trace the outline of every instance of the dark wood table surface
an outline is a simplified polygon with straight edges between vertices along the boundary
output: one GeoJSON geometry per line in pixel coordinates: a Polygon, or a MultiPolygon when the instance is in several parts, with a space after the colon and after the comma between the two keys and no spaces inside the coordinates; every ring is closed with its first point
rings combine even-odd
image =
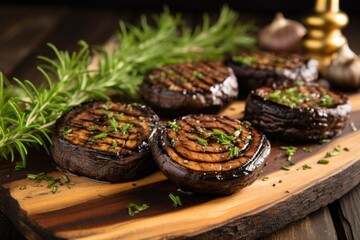
{"type": "MultiPolygon", "coordinates": [[[[101,45],[117,31],[119,18],[136,24],[140,14],[148,14],[154,12],[159,12],[161,8],[137,8],[133,6],[105,5],[78,6],[62,5],[44,5],[0,4],[0,69],[8,78],[15,77],[22,79],[28,79],[38,84],[41,78],[35,66],[39,63],[36,56],[41,55],[52,56],[51,50],[46,46],[46,42],[51,42],[61,49],[73,50],[77,48],[77,43],[81,38],[92,45],[101,45]]],[[[312,213],[306,217],[279,230],[264,238],[267,239],[360,239],[360,184],[351,191],[338,200],[312,213]]],[[[356,52],[360,54],[360,17],[350,13],[350,23],[343,31],[349,42],[350,47],[356,52]]],[[[274,12],[252,11],[238,9],[242,21],[252,21],[259,26],[262,26],[270,21],[274,12]]],[[[18,239],[22,238],[5,215],[0,212],[0,239],[18,239]]],[[[201,20],[201,14],[199,8],[181,8],[184,17],[191,24],[195,24],[201,20]]],[[[297,20],[307,12],[296,12],[292,11],[284,14],[297,20]]],[[[217,12],[214,8],[208,11],[215,16],[217,12]]]]}

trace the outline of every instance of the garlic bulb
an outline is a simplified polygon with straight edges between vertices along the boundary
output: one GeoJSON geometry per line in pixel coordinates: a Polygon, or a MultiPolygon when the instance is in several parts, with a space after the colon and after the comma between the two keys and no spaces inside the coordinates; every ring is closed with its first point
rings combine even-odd
{"type": "Polygon", "coordinates": [[[333,61],[325,68],[323,74],[326,79],[330,82],[332,86],[348,90],[356,90],[360,88],[360,57],[355,54],[349,47],[346,42],[340,49],[337,55],[333,61]]]}
{"type": "Polygon", "coordinates": [[[302,37],[306,34],[306,29],[301,23],[291,20],[284,18],[283,13],[277,13],[272,23],[266,26],[259,32],[258,39],[258,45],[261,49],[278,52],[301,52],[301,41],[302,37]]]}

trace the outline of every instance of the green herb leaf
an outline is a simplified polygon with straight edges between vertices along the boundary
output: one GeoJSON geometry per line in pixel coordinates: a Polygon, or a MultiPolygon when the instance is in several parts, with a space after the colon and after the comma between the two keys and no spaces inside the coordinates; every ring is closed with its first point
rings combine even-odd
{"type": "Polygon", "coordinates": [[[229,157],[232,158],[238,157],[239,155],[239,148],[236,146],[232,146],[230,149],[229,153],[229,157]]]}
{"type": "Polygon", "coordinates": [[[131,124],[126,124],[122,126],[121,127],[120,135],[123,135],[128,133],[130,129],[133,125],[131,124]]]}
{"type": "Polygon", "coordinates": [[[199,144],[204,145],[202,146],[207,146],[208,144],[207,140],[204,139],[197,136],[195,136],[195,138],[199,144]]]}
{"type": "Polygon", "coordinates": [[[199,79],[204,79],[205,77],[202,73],[197,71],[193,71],[193,76],[199,79]]]}
{"type": "Polygon", "coordinates": [[[95,135],[90,139],[93,141],[107,137],[108,133],[107,132],[103,132],[101,133],[100,133],[96,135],[95,135]]]}
{"type": "Polygon", "coordinates": [[[150,207],[146,204],[138,205],[133,203],[129,203],[128,206],[128,213],[130,216],[134,216],[137,213],[141,211],[143,211],[149,208],[150,207]]]}
{"type": "Polygon", "coordinates": [[[311,169],[312,167],[307,164],[306,164],[301,167],[304,169],[311,169]]]}
{"type": "Polygon", "coordinates": [[[290,171],[290,168],[286,167],[287,166],[283,166],[282,165],[281,170],[290,171]]]}
{"type": "Polygon", "coordinates": [[[54,195],[57,191],[58,190],[58,186],[53,186],[52,192],[54,195]]]}
{"type": "Polygon", "coordinates": [[[181,129],[181,127],[175,123],[171,121],[166,122],[168,123],[168,126],[169,124],[171,128],[175,131],[177,131],[181,129]]]}
{"type": "Polygon", "coordinates": [[[269,180],[269,177],[265,176],[263,178],[262,176],[262,181],[265,181],[269,180]]]}
{"type": "Polygon", "coordinates": [[[20,186],[19,185],[19,190],[25,190],[26,188],[26,186],[24,185],[20,186]]]}
{"type": "Polygon", "coordinates": [[[73,129],[69,128],[71,129],[64,130],[61,134],[64,136],[68,135],[68,134],[72,133],[73,129]]]}
{"type": "Polygon", "coordinates": [[[330,139],[321,139],[319,142],[320,145],[326,144],[330,142],[332,140],[330,139]]]}
{"type": "Polygon", "coordinates": [[[232,58],[234,62],[249,66],[252,65],[257,62],[257,61],[256,57],[252,56],[233,56],[232,58]]]}
{"type": "Polygon", "coordinates": [[[322,159],[317,162],[319,164],[328,164],[329,162],[330,161],[326,159],[322,159]]]}
{"type": "Polygon", "coordinates": [[[313,149],[304,147],[301,149],[305,152],[309,152],[308,153],[312,152],[312,150],[313,149]]]}
{"type": "Polygon", "coordinates": [[[171,193],[168,195],[169,197],[173,202],[173,207],[176,208],[179,206],[182,206],[182,203],[179,196],[176,196],[171,193]]]}
{"type": "Polygon", "coordinates": [[[117,122],[113,116],[110,121],[110,125],[113,131],[116,132],[118,131],[118,126],[117,122]]]}
{"type": "Polygon", "coordinates": [[[65,183],[69,183],[70,181],[69,177],[66,175],[62,175],[62,177],[65,183]]]}
{"type": "Polygon", "coordinates": [[[286,151],[287,160],[290,161],[291,161],[292,158],[296,152],[297,148],[293,146],[282,146],[279,148],[286,151]]]}

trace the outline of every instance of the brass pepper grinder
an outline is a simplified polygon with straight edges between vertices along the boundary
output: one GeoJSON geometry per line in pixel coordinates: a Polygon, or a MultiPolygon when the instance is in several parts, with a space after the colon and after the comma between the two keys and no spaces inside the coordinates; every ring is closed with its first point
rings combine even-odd
{"type": "Polygon", "coordinates": [[[303,19],[304,24],[308,27],[308,31],[302,42],[304,48],[305,54],[319,61],[319,71],[321,72],[324,68],[330,64],[332,57],[346,41],[346,38],[342,35],[341,30],[348,23],[348,19],[347,15],[339,10],[339,0],[316,0],[315,9],[311,14],[303,19]]]}

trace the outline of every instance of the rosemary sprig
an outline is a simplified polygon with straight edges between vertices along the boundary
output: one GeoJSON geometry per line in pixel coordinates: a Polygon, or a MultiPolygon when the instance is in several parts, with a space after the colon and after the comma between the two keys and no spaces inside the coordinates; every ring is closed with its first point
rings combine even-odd
{"type": "Polygon", "coordinates": [[[105,48],[99,48],[94,51],[100,63],[96,70],[88,68],[92,58],[91,49],[83,40],[79,42],[80,50],[76,52],[60,51],[53,45],[49,44],[56,56],[54,60],[44,56],[38,57],[43,61],[43,65],[37,67],[42,74],[45,83],[37,87],[28,80],[22,81],[15,78],[15,85],[9,85],[5,88],[4,78],[0,72],[0,158],[14,160],[17,152],[22,161],[16,164],[17,169],[26,168],[26,157],[29,147],[41,145],[48,151],[48,145],[51,141],[52,128],[56,120],[65,112],[76,105],[93,98],[99,98],[108,99],[107,92],[111,90],[138,99],[138,87],[147,72],[151,69],[166,64],[198,60],[222,58],[226,53],[232,53],[239,47],[252,47],[255,40],[246,33],[255,29],[251,24],[239,24],[237,20],[237,14],[227,7],[223,7],[217,22],[211,25],[208,15],[204,16],[203,24],[193,29],[184,25],[180,15],[172,16],[167,8],[159,15],[154,17],[155,23],[153,27],[149,25],[145,16],[141,18],[140,26],[129,25],[120,21],[120,31],[117,35],[115,51],[111,51],[105,48]]]}

